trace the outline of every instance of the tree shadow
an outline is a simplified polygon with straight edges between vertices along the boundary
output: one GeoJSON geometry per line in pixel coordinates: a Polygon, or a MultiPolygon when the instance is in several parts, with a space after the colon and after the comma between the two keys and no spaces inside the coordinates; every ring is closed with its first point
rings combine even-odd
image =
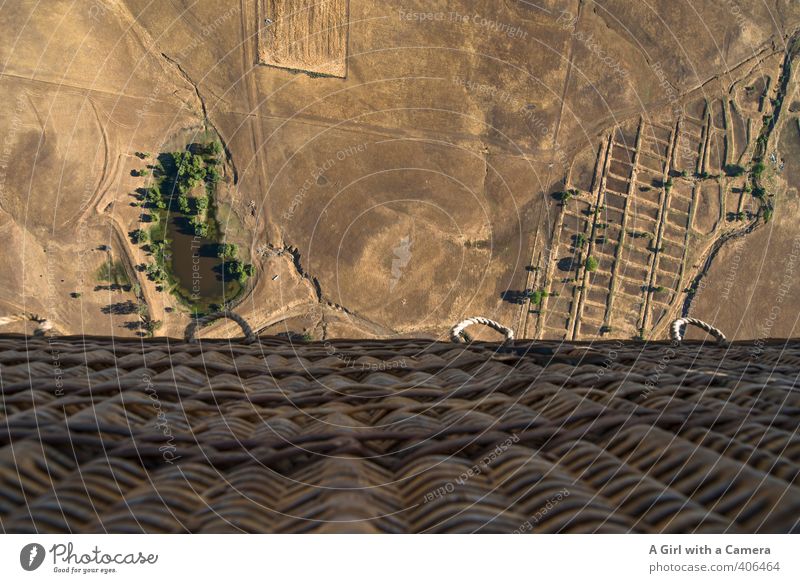
{"type": "Polygon", "coordinates": [[[138,312],[138,308],[137,304],[130,300],[123,302],[118,302],[101,308],[101,312],[104,314],[125,315],[130,315],[138,312]]]}
{"type": "Polygon", "coordinates": [[[128,292],[132,290],[132,284],[119,285],[121,284],[110,284],[108,285],[96,285],[92,290],[96,292],[101,291],[128,292]]]}
{"type": "Polygon", "coordinates": [[[521,305],[524,304],[528,297],[528,293],[523,290],[507,290],[500,293],[501,299],[506,302],[517,305],[521,305]]]}
{"type": "Polygon", "coordinates": [[[576,267],[577,263],[576,259],[573,257],[564,257],[557,262],[557,267],[560,271],[567,272],[573,271],[576,267]]]}

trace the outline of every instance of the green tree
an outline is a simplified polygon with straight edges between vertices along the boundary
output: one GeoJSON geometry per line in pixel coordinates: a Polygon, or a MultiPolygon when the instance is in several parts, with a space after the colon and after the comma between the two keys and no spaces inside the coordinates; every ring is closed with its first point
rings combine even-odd
{"type": "Polygon", "coordinates": [[[558,192],[557,197],[563,205],[566,205],[573,197],[573,195],[571,190],[567,190],[567,191],[558,192]]]}
{"type": "Polygon", "coordinates": [[[587,271],[591,272],[595,272],[600,264],[596,258],[589,256],[591,257],[588,257],[585,263],[585,267],[587,271]]]}
{"type": "Polygon", "coordinates": [[[148,188],[145,192],[144,198],[147,203],[151,208],[155,208],[162,209],[166,208],[166,204],[160,191],[159,187],[154,185],[148,188]]]}
{"type": "Polygon", "coordinates": [[[131,238],[134,244],[142,244],[148,242],[149,238],[148,233],[141,229],[137,229],[131,232],[131,238]]]}
{"type": "Polygon", "coordinates": [[[529,296],[532,304],[540,307],[544,299],[550,295],[547,291],[540,289],[529,293],[529,296]]]}
{"type": "Polygon", "coordinates": [[[190,221],[192,227],[196,236],[203,237],[207,237],[209,230],[207,223],[202,219],[198,216],[194,216],[190,221]]]}
{"type": "Polygon", "coordinates": [[[232,243],[224,243],[217,246],[217,257],[227,260],[235,260],[238,255],[239,250],[237,245],[232,243]]]}
{"type": "Polygon", "coordinates": [[[209,167],[206,171],[206,179],[209,183],[214,184],[218,183],[221,179],[221,175],[217,168],[213,167],[209,167]]]}
{"type": "Polygon", "coordinates": [[[157,282],[162,282],[165,278],[165,274],[162,268],[158,264],[154,263],[151,263],[146,266],[146,272],[148,276],[152,281],[157,282]]]}
{"type": "Polygon", "coordinates": [[[182,193],[178,199],[178,204],[181,212],[187,215],[191,213],[191,208],[188,197],[182,193]]]}

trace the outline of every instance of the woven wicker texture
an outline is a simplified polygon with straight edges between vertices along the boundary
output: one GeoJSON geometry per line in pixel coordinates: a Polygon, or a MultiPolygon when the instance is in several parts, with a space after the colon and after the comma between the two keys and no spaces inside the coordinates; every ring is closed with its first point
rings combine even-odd
{"type": "Polygon", "coordinates": [[[432,343],[420,340],[364,341],[300,344],[265,337],[252,344],[202,340],[198,345],[169,339],[53,338],[2,336],[0,340],[0,528],[9,532],[797,532],[800,509],[799,393],[800,343],[730,346],[615,343],[584,345],[517,341],[510,345],[432,343]]]}

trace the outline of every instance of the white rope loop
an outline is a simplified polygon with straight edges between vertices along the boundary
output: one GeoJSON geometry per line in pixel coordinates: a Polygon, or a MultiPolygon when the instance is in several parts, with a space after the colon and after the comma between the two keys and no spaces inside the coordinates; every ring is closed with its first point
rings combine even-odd
{"type": "Polygon", "coordinates": [[[226,310],[195,319],[188,325],[185,331],[185,342],[192,344],[197,343],[196,332],[198,328],[203,327],[214,321],[221,319],[228,319],[236,322],[241,328],[244,333],[244,343],[252,343],[256,338],[251,328],[244,318],[231,311],[226,310]]]}
{"type": "Polygon", "coordinates": [[[684,326],[692,325],[703,330],[716,338],[718,344],[725,346],[728,344],[728,340],[720,330],[701,320],[693,318],[680,318],[673,321],[671,327],[671,339],[677,343],[682,343],[684,336],[682,329],[684,326]]]}
{"type": "Polygon", "coordinates": [[[450,332],[450,337],[453,342],[462,343],[467,342],[467,337],[465,331],[466,328],[474,324],[482,324],[495,330],[505,336],[504,345],[512,342],[514,338],[513,330],[495,321],[482,317],[472,317],[464,320],[453,326],[450,332]]]}

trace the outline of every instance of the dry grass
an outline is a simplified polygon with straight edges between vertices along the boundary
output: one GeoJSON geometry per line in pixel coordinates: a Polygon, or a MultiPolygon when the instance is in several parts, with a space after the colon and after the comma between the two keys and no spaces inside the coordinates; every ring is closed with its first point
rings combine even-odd
{"type": "Polygon", "coordinates": [[[261,0],[260,5],[258,45],[259,62],[283,68],[301,70],[312,73],[340,77],[346,77],[347,36],[348,32],[348,0],[261,0]]]}

